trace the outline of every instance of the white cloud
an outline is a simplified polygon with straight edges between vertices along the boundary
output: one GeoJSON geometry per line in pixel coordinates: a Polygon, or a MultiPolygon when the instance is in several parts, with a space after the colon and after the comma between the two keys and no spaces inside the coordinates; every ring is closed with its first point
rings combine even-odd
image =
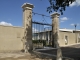
{"type": "Polygon", "coordinates": [[[74,26],[73,22],[72,24],[69,25],[74,26]]]}
{"type": "Polygon", "coordinates": [[[76,2],[72,2],[74,3],[70,4],[70,7],[72,7],[76,5],[76,2]]]}
{"type": "Polygon", "coordinates": [[[60,22],[64,22],[69,19],[66,17],[62,17],[61,19],[60,17],[60,22]]]}
{"type": "Polygon", "coordinates": [[[80,6],[80,0],[77,0],[71,4],[70,3],[70,7],[76,6],[80,6]]]}
{"type": "Polygon", "coordinates": [[[71,23],[73,24],[69,24],[72,26],[76,25],[79,26],[79,23],[75,24],[71,23]]]}
{"type": "Polygon", "coordinates": [[[59,18],[63,21],[68,20],[68,18],[67,17],[66,17],[59,18]]]}
{"type": "Polygon", "coordinates": [[[7,22],[2,21],[1,20],[0,25],[8,26],[12,26],[12,24],[11,23],[7,23],[7,22]]]}

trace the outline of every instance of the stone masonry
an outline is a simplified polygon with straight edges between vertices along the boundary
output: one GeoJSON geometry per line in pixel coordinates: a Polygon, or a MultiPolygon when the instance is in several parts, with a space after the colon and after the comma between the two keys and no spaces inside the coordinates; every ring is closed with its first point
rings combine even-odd
{"type": "Polygon", "coordinates": [[[33,49],[32,40],[32,9],[34,6],[32,4],[28,3],[24,3],[22,6],[23,10],[23,21],[24,33],[24,49],[26,53],[27,51],[28,49],[29,51],[33,49]]]}

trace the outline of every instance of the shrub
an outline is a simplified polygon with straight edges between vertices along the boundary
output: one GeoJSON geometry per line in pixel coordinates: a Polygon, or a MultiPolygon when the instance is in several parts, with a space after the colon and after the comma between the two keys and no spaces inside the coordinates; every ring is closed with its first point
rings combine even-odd
{"type": "Polygon", "coordinates": [[[42,43],[44,47],[45,45],[46,47],[46,40],[32,40],[33,44],[37,44],[42,43]]]}

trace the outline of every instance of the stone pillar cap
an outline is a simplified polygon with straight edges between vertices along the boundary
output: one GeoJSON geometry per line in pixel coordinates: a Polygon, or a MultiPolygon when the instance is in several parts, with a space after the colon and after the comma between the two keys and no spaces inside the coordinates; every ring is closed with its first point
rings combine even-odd
{"type": "Polygon", "coordinates": [[[33,4],[28,3],[24,3],[21,7],[24,9],[25,8],[29,8],[30,9],[34,8],[33,4]]]}
{"type": "Polygon", "coordinates": [[[57,12],[55,12],[51,14],[52,17],[56,16],[60,16],[61,15],[57,12]]]}

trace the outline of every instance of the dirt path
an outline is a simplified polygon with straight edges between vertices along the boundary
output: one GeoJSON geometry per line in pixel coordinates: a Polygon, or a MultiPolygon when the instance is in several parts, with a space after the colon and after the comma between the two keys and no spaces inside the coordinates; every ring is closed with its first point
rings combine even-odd
{"type": "Polygon", "coordinates": [[[27,54],[23,53],[0,53],[0,60],[38,60],[36,59],[41,60],[38,58],[33,57],[35,56],[30,56],[32,55],[25,53],[27,54]]]}

